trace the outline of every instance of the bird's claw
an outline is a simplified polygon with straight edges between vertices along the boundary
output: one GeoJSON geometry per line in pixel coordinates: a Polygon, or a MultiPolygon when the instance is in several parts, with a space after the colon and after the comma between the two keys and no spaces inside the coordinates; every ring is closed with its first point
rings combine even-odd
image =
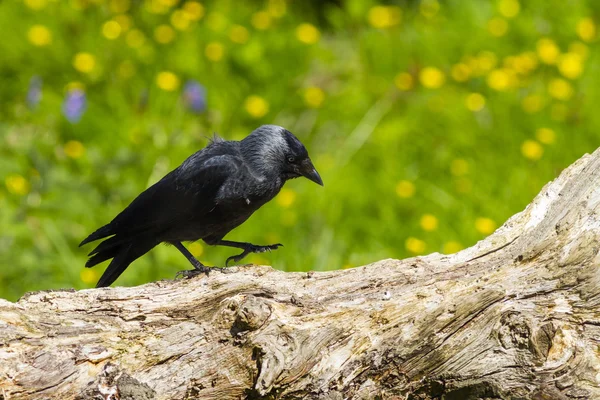
{"type": "Polygon", "coordinates": [[[226,268],[228,267],[230,262],[232,261],[236,263],[244,258],[251,253],[262,253],[264,252],[278,249],[279,247],[283,247],[283,244],[279,243],[275,244],[262,246],[258,245],[252,245],[247,247],[241,254],[229,257],[226,261],[226,268]]]}
{"type": "Polygon", "coordinates": [[[214,269],[213,267],[209,267],[202,265],[194,265],[194,269],[190,270],[182,270],[177,272],[175,276],[175,279],[190,278],[194,277],[200,274],[205,274],[208,276],[210,272],[214,269]]]}

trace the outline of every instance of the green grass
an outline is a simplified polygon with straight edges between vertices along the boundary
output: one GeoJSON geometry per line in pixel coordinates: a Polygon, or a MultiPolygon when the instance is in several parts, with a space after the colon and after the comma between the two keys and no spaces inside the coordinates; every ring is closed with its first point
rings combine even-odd
{"type": "MultiPolygon", "coordinates": [[[[205,144],[214,131],[228,139],[239,139],[261,124],[274,122],[291,130],[305,143],[325,183],[324,189],[306,180],[291,181],[277,199],[260,210],[227,238],[258,243],[284,242],[285,248],[248,259],[284,270],[334,269],[361,265],[384,258],[451,251],[474,244],[527,205],[545,184],[584,153],[596,150],[600,129],[600,66],[597,35],[600,3],[593,1],[401,1],[386,7],[370,1],[348,0],[336,3],[211,1],[200,4],[174,1],[13,0],[0,3],[0,24],[8,34],[0,45],[0,297],[15,300],[26,291],[66,287],[91,288],[104,268],[83,269],[87,251],[76,246],[88,233],[108,222],[139,193],[205,144]],[[181,95],[186,81],[198,81],[206,90],[206,111],[192,113],[181,95]],[[69,122],[62,109],[65,98],[76,88],[85,92],[87,107],[78,122],[69,122]],[[41,100],[35,105],[26,100],[33,76],[41,79],[41,100]]],[[[132,265],[116,284],[133,285],[174,276],[176,271],[190,266],[175,249],[160,246],[132,265]]],[[[211,265],[222,265],[232,250],[203,246],[200,259],[211,265]]]]}

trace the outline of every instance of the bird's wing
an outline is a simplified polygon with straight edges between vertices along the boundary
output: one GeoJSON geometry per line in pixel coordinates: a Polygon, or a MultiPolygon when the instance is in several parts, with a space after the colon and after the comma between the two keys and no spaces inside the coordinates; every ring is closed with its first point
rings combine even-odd
{"type": "Polygon", "coordinates": [[[209,157],[198,153],[189,158],[179,167],[142,193],[121,213],[111,223],[116,233],[131,235],[146,232],[159,233],[185,222],[196,215],[208,212],[216,206],[216,197],[220,187],[236,174],[243,166],[240,158],[233,155],[216,155],[209,157]]]}

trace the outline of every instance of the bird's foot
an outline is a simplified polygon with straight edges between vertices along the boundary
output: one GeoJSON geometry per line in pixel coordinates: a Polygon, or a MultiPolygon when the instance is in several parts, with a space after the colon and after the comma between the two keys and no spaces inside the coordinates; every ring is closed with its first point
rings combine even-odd
{"type": "Polygon", "coordinates": [[[231,273],[236,272],[230,269],[219,267],[210,267],[202,265],[198,267],[194,266],[194,269],[190,270],[182,270],[177,272],[174,279],[181,279],[183,278],[188,279],[199,275],[204,273],[207,277],[211,271],[218,271],[222,273],[231,273]]]}
{"type": "Polygon", "coordinates": [[[236,263],[241,260],[249,254],[252,253],[262,253],[268,251],[275,250],[283,245],[279,243],[276,244],[263,246],[250,244],[246,247],[243,252],[237,255],[229,257],[226,261],[226,267],[228,267],[230,262],[236,263]]]}

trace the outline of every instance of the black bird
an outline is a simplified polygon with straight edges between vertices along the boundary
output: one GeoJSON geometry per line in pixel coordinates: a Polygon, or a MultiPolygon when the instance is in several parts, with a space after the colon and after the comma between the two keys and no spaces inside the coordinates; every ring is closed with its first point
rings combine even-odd
{"type": "Polygon", "coordinates": [[[80,246],[96,240],[106,238],[91,252],[85,266],[90,267],[112,258],[111,262],[95,287],[102,287],[111,285],[131,263],[162,242],[174,245],[193,265],[194,270],[183,271],[183,276],[190,276],[200,273],[208,273],[211,268],[203,265],[183,246],[182,242],[202,240],[208,244],[234,247],[244,250],[239,254],[226,259],[226,267],[230,261],[237,262],[249,254],[277,249],[281,244],[261,246],[249,243],[222,240],[225,235],[248,219],[256,210],[276,196],[287,180],[303,176],[318,184],[323,185],[321,178],[312,163],[304,146],[292,133],[280,126],[264,125],[255,130],[241,141],[225,141],[215,135],[207,147],[193,154],[178,167],[142,193],[108,224],[98,229],[81,242],[80,246]]]}

